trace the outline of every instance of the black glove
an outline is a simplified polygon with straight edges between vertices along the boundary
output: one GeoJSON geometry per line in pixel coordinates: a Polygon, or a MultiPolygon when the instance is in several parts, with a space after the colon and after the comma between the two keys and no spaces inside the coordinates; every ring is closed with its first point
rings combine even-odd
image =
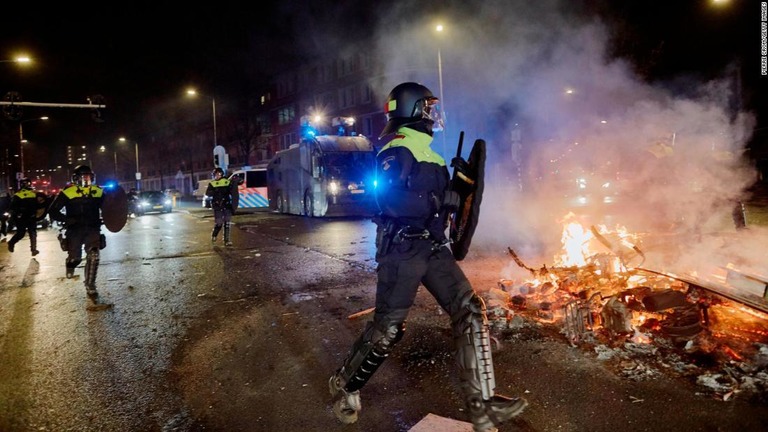
{"type": "Polygon", "coordinates": [[[460,195],[456,192],[452,190],[447,190],[444,195],[443,203],[443,207],[450,211],[454,211],[458,209],[460,205],[461,201],[460,195]]]}
{"type": "Polygon", "coordinates": [[[463,158],[459,157],[454,157],[451,161],[451,167],[454,167],[456,172],[460,173],[467,177],[471,178],[469,165],[463,158]]]}

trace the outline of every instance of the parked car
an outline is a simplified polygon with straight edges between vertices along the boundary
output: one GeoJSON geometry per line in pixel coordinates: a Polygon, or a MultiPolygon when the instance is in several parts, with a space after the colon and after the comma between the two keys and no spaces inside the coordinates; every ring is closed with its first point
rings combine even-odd
{"type": "Polygon", "coordinates": [[[138,205],[136,211],[137,216],[152,212],[170,213],[172,210],[172,202],[170,197],[169,197],[161,191],[141,191],[138,196],[138,205]]]}

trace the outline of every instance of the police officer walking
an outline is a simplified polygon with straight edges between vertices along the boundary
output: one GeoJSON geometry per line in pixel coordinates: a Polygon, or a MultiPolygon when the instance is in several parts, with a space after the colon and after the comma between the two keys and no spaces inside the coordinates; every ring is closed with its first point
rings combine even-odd
{"type": "Polygon", "coordinates": [[[20,189],[13,196],[11,200],[10,209],[11,217],[16,228],[16,232],[8,242],[8,250],[14,253],[15,244],[23,238],[27,233],[29,234],[31,255],[36,256],[39,252],[36,247],[37,243],[37,211],[39,207],[36,192],[32,189],[31,182],[28,178],[22,178],[19,183],[20,189]]]}
{"type": "MultiPolygon", "coordinates": [[[[455,345],[460,387],[475,432],[495,431],[497,425],[520,414],[528,404],[523,398],[509,398],[494,393],[495,382],[491,353],[491,345],[484,302],[473,289],[451,252],[445,232],[449,215],[459,206],[459,195],[450,189],[450,177],[443,158],[431,149],[433,130],[441,130],[442,124],[436,98],[429,89],[417,83],[407,82],[396,86],[389,95],[385,107],[388,121],[381,135],[396,134],[377,154],[377,183],[376,197],[380,213],[376,216],[378,277],[374,316],[352,347],[342,366],[329,380],[330,392],[334,399],[333,412],[344,424],[355,423],[361,410],[360,390],[389,355],[397,342],[403,337],[407,314],[414,302],[419,285],[423,284],[450,317],[455,345]]],[[[466,169],[466,162],[459,158],[453,161],[458,170],[466,169]]]]}
{"type": "Polygon", "coordinates": [[[212,173],[213,180],[208,184],[205,195],[212,197],[211,202],[211,206],[214,212],[214,220],[215,224],[212,231],[211,239],[212,243],[216,242],[219,233],[223,226],[224,234],[224,242],[226,246],[232,246],[230,228],[233,211],[233,187],[237,187],[228,179],[223,177],[224,173],[222,168],[216,167],[212,173]]]}
{"type": "Polygon", "coordinates": [[[70,186],[60,191],[49,208],[50,217],[54,220],[64,223],[66,248],[68,253],[65,263],[67,278],[73,278],[75,269],[82,261],[82,250],[86,251],[86,261],[84,271],[84,283],[88,298],[95,303],[98,298],[96,279],[100,256],[100,251],[105,245],[105,240],[100,231],[101,221],[101,210],[103,199],[103,189],[95,184],[95,175],[89,166],[82,165],[75,168],[70,186]]]}
{"type": "Polygon", "coordinates": [[[13,193],[10,187],[8,191],[0,195],[0,240],[5,241],[9,229],[10,223],[10,206],[12,199],[13,193]]]}

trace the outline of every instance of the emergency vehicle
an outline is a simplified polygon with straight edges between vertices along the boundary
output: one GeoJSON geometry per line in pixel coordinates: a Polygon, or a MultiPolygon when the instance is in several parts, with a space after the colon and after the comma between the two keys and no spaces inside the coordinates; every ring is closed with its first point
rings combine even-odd
{"type": "Polygon", "coordinates": [[[267,166],[267,178],[270,208],[281,213],[287,213],[312,217],[335,216],[372,216],[375,209],[374,189],[375,185],[375,149],[370,140],[363,136],[318,135],[304,138],[300,142],[276,153],[267,166]]]}
{"type": "Polygon", "coordinates": [[[230,181],[238,182],[238,191],[239,197],[238,208],[265,208],[269,206],[267,181],[266,166],[258,166],[256,167],[244,167],[233,172],[229,177],[230,181]]]}

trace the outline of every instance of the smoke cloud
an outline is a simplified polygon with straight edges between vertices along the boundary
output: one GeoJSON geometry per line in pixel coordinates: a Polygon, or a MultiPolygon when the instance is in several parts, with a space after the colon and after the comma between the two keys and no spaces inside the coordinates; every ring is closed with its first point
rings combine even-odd
{"type": "Polygon", "coordinates": [[[757,228],[736,231],[731,212],[757,174],[743,159],[744,147],[754,123],[754,115],[732,109],[734,81],[726,69],[720,79],[704,82],[684,76],[677,80],[676,87],[645,83],[625,60],[609,57],[610,27],[597,19],[570,9],[567,1],[516,2],[492,0],[447,3],[452,6],[427,17],[411,2],[389,4],[377,29],[379,51],[386,66],[374,82],[382,95],[404,80],[421,82],[442,98],[447,130],[436,135],[433,147],[449,159],[454,155],[460,131],[465,131],[464,158],[477,138],[487,141],[486,183],[479,226],[472,243],[472,253],[504,254],[508,245],[533,263],[550,263],[561,248],[562,221],[570,211],[586,225],[624,226],[631,232],[666,240],[654,242],[646,263],[658,269],[674,271],[703,269],[736,261],[753,268],[765,259],[765,242],[753,241],[766,233],[757,228]],[[438,21],[446,27],[440,34],[434,30],[438,21]],[[723,246],[725,234],[731,247],[723,246]],[[440,90],[439,67],[444,87],[440,90]]]}

